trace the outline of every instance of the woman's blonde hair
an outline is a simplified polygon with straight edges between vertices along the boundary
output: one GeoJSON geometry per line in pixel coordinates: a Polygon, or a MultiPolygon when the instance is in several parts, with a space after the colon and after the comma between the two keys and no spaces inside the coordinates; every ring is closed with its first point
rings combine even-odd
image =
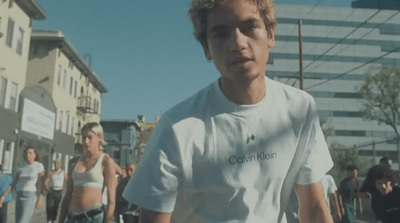
{"type": "MultiPolygon", "coordinates": [[[[188,13],[191,19],[193,26],[195,38],[202,44],[203,48],[207,47],[207,17],[209,13],[219,6],[225,4],[228,0],[192,0],[190,9],[189,9],[188,13]]],[[[275,12],[272,0],[247,0],[253,3],[258,7],[260,15],[263,20],[267,30],[271,36],[273,31],[276,25],[276,21],[275,12]]]]}
{"type": "Polygon", "coordinates": [[[102,140],[102,142],[100,148],[101,149],[103,150],[103,145],[104,147],[107,143],[104,140],[104,132],[102,127],[99,123],[95,122],[92,122],[88,123],[83,126],[81,131],[82,137],[85,136],[86,133],[90,131],[94,132],[97,136],[101,136],[102,140]]]}

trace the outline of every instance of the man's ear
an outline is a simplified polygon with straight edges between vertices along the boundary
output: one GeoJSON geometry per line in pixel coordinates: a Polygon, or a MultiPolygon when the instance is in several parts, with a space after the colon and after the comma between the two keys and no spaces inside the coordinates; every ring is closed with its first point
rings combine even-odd
{"type": "Polygon", "coordinates": [[[210,52],[208,48],[208,46],[204,45],[202,45],[204,51],[204,55],[205,55],[207,61],[211,61],[212,59],[211,53],[210,52]]]}
{"type": "Polygon", "coordinates": [[[274,47],[275,43],[275,27],[270,28],[267,32],[268,32],[269,41],[268,39],[268,47],[270,48],[274,47]]]}

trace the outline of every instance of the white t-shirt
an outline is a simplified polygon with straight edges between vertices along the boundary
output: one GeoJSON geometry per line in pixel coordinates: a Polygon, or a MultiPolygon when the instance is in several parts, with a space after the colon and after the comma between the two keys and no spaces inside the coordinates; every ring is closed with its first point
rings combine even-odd
{"type": "Polygon", "coordinates": [[[331,175],[325,175],[321,180],[321,182],[324,194],[325,200],[327,204],[329,210],[331,210],[330,203],[330,199],[329,195],[333,193],[336,193],[337,189],[336,183],[331,175]]]}
{"type": "Polygon", "coordinates": [[[25,163],[20,166],[17,171],[17,175],[19,175],[19,180],[16,186],[16,190],[19,191],[25,191],[36,192],[37,190],[36,185],[38,178],[39,173],[44,172],[44,167],[42,163],[36,161],[31,164],[29,164],[25,163]]]}
{"type": "Polygon", "coordinates": [[[194,223],[217,222],[247,222],[251,223],[266,222],[286,222],[284,211],[294,184],[308,185],[317,182],[333,165],[319,122],[315,103],[311,96],[304,92],[266,78],[266,95],[262,101],[254,105],[237,105],[228,100],[221,91],[217,81],[164,114],[153,133],[140,162],[123,195],[128,201],[144,208],[160,212],[172,213],[171,222],[189,222],[194,223]]]}

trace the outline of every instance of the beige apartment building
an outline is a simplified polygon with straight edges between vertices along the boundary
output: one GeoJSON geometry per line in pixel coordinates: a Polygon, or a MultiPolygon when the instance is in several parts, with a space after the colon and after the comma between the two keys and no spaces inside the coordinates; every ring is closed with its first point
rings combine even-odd
{"type": "Polygon", "coordinates": [[[107,90],[97,75],[91,69],[89,65],[64,35],[61,31],[38,30],[32,32],[29,54],[28,71],[27,70],[26,81],[27,85],[35,85],[46,90],[51,96],[54,102],[56,117],[54,137],[52,151],[53,158],[57,157],[64,159],[64,165],[66,168],[69,159],[73,156],[83,152],[81,141],[80,129],[85,123],[92,122],[100,122],[101,99],[102,93],[106,93],[107,90]]]}
{"type": "Polygon", "coordinates": [[[83,149],[80,131],[81,127],[88,122],[100,122],[101,95],[108,91],[99,78],[61,31],[32,31],[33,20],[46,19],[46,13],[35,0],[0,0],[0,161],[6,173],[12,173],[23,160],[23,149],[27,146],[33,146],[39,150],[40,160],[47,170],[52,169],[52,160],[59,158],[63,160],[63,168],[67,170],[69,159],[82,153],[83,149]]]}
{"type": "Polygon", "coordinates": [[[46,15],[42,8],[34,0],[1,0],[0,3],[0,164],[2,164],[5,172],[12,172],[14,156],[17,146],[20,114],[19,113],[19,97],[26,84],[25,83],[28,59],[30,39],[33,21],[46,19],[46,15]]]}

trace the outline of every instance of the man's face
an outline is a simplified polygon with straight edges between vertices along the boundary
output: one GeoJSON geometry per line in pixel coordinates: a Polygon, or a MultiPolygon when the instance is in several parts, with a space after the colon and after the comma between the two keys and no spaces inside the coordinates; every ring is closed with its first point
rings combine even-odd
{"type": "Polygon", "coordinates": [[[392,185],[391,181],[390,181],[385,178],[381,178],[383,179],[378,179],[375,181],[375,185],[378,190],[379,190],[381,194],[386,195],[392,192],[392,185]]]}
{"type": "Polygon", "coordinates": [[[351,170],[347,171],[347,174],[348,178],[352,179],[357,178],[358,174],[358,170],[354,169],[356,170],[351,170]]]}
{"type": "Polygon", "coordinates": [[[275,42],[274,37],[274,30],[268,33],[263,20],[256,5],[250,1],[246,0],[230,0],[224,5],[218,7],[211,12],[207,18],[207,47],[205,47],[205,54],[207,59],[212,59],[217,69],[221,74],[222,79],[229,82],[241,83],[250,81],[261,75],[265,76],[265,68],[268,58],[268,54],[269,48],[274,46],[275,42]]]}
{"type": "Polygon", "coordinates": [[[135,166],[134,165],[130,165],[126,167],[126,172],[128,176],[128,177],[132,177],[133,174],[135,170],[135,166]]]}

